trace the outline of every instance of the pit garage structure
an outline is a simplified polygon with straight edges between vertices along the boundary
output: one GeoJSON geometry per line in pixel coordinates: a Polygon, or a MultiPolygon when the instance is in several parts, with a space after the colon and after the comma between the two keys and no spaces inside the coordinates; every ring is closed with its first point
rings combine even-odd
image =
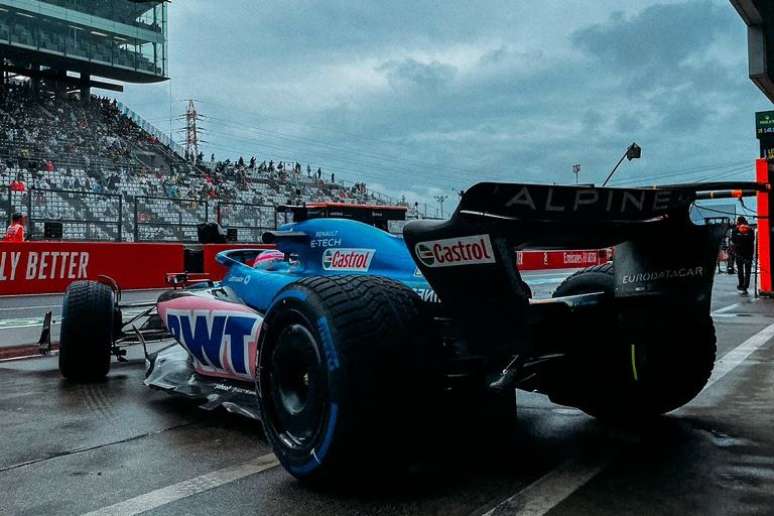
{"type": "MultiPolygon", "coordinates": [[[[748,27],[748,46],[749,76],[767,98],[774,103],[774,3],[768,0],[729,0],[748,27]]],[[[774,193],[770,190],[757,194],[758,236],[758,246],[760,273],[760,294],[771,296],[774,292],[772,281],[772,271],[774,267],[774,260],[772,228],[769,218],[769,209],[774,201],[774,193]]],[[[757,136],[760,142],[760,158],[756,164],[756,179],[758,183],[770,185],[774,172],[771,167],[774,163],[774,132],[766,132],[763,114],[756,116],[757,136]]]]}

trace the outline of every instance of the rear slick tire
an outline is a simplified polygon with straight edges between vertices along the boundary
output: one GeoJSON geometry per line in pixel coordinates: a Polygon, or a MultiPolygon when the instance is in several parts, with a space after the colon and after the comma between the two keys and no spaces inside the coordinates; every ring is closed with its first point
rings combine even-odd
{"type": "MultiPolygon", "coordinates": [[[[602,368],[597,374],[587,374],[585,380],[591,384],[577,404],[578,408],[597,418],[614,421],[628,421],[646,419],[672,411],[691,401],[704,388],[713,370],[716,353],[716,339],[713,321],[709,314],[687,320],[677,314],[649,329],[644,329],[635,334],[627,335],[612,323],[610,332],[602,330],[599,339],[604,339],[602,356],[593,356],[591,362],[602,368]]],[[[612,297],[615,293],[615,276],[613,262],[578,271],[567,279],[554,291],[553,298],[595,292],[602,292],[612,297]]]]}
{"type": "Polygon", "coordinates": [[[111,288],[106,285],[91,281],[78,281],[70,284],[64,294],[59,354],[59,370],[65,378],[78,382],[91,382],[103,379],[110,370],[115,314],[115,297],[111,288]]]}
{"type": "Polygon", "coordinates": [[[415,354],[422,350],[424,326],[420,299],[411,289],[389,279],[373,276],[331,276],[304,278],[281,289],[267,313],[260,339],[257,378],[260,410],[266,436],[280,462],[289,473],[304,482],[327,483],[337,480],[356,481],[392,471],[403,464],[401,460],[416,406],[418,359],[415,354]]]}

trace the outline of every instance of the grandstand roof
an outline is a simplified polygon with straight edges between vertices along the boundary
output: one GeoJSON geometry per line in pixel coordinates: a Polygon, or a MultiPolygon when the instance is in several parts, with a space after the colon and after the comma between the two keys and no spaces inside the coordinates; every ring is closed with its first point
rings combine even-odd
{"type": "Polygon", "coordinates": [[[166,80],[167,44],[167,21],[166,6],[163,1],[123,0],[27,0],[20,2],[13,0],[0,0],[0,53],[11,60],[16,68],[36,70],[39,65],[59,71],[71,71],[123,81],[144,83],[166,80]]]}

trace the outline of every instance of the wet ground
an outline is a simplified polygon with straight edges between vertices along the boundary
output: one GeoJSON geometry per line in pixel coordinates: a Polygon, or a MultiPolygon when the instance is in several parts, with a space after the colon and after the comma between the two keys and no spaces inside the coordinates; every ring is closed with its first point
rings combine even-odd
{"type": "MultiPolygon", "coordinates": [[[[52,312],[52,340],[58,341],[61,318],[62,294],[51,294],[49,295],[12,296],[0,296],[0,350],[11,347],[16,347],[37,342],[40,335],[40,329],[46,312],[52,312]]],[[[163,290],[139,290],[123,292],[122,301],[133,303],[154,301],[163,290]]]]}
{"type": "MultiPolygon", "coordinates": [[[[363,472],[366,487],[313,490],[302,486],[277,466],[257,423],[221,412],[207,413],[191,404],[142,387],[143,365],[137,349],[128,364],[115,364],[107,382],[91,385],[74,385],[60,379],[54,357],[0,363],[0,514],[80,514],[95,511],[101,514],[331,514],[556,514],[774,514],[774,302],[738,297],[731,277],[721,276],[716,285],[713,305],[720,359],[709,386],[692,403],[642,429],[607,426],[573,409],[550,404],[543,396],[519,393],[519,447],[511,456],[492,461],[449,449],[446,460],[409,476],[368,483],[368,471],[363,472]]],[[[528,279],[539,296],[549,293],[567,273],[532,273],[528,279]]],[[[25,314],[38,315],[41,309],[27,308],[25,314]]],[[[28,307],[56,304],[54,299],[28,307]]]]}

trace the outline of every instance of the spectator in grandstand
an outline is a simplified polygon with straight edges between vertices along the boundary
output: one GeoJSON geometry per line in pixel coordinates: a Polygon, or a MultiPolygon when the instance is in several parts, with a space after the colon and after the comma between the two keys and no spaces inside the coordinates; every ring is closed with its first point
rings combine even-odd
{"type": "Polygon", "coordinates": [[[6,233],[2,241],[11,242],[23,242],[25,238],[24,218],[22,214],[17,212],[12,215],[12,223],[7,229],[6,233]]]}
{"type": "Polygon", "coordinates": [[[16,175],[18,176],[10,183],[10,190],[14,192],[26,192],[26,186],[20,175],[16,175]]]}
{"type": "Polygon", "coordinates": [[[249,168],[252,170],[256,168],[256,157],[254,156],[253,155],[250,159],[249,168]]]}

